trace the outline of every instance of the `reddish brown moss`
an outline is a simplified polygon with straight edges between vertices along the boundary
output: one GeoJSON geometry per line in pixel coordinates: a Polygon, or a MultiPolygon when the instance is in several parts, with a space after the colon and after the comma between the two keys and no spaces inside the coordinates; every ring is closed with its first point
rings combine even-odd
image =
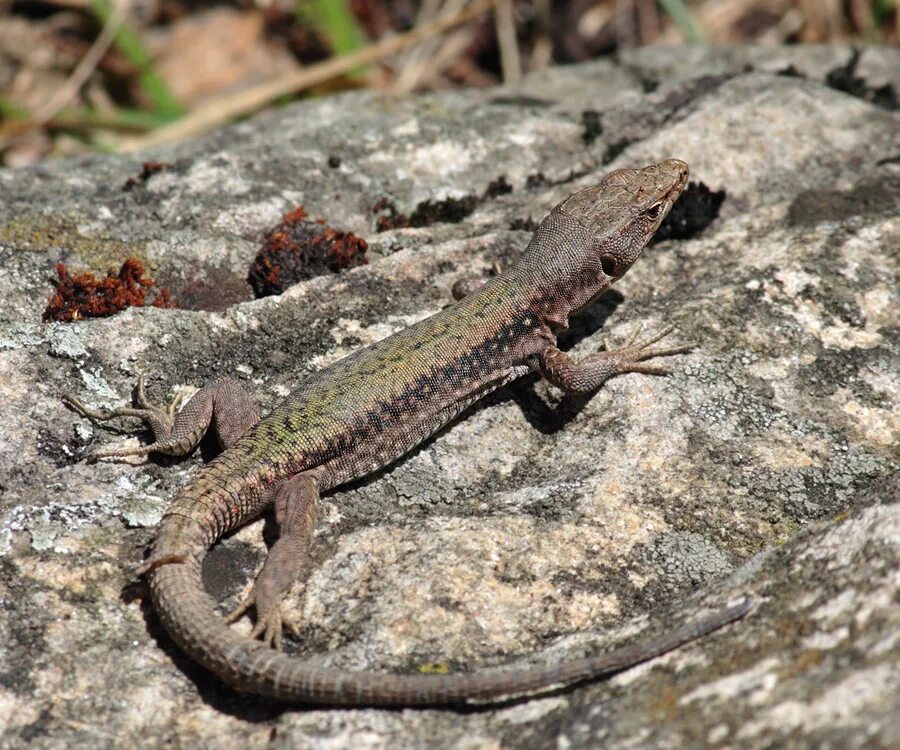
{"type": "Polygon", "coordinates": [[[372,212],[376,214],[382,213],[382,215],[376,217],[376,231],[381,232],[392,229],[410,227],[410,219],[407,215],[403,214],[398,211],[394,202],[385,197],[381,197],[372,207],[372,212]]]}
{"type": "Polygon", "coordinates": [[[366,264],[368,260],[365,256],[368,246],[365,240],[350,233],[325,226],[322,219],[311,221],[307,219],[306,211],[300,206],[286,214],[279,225],[268,234],[262,247],[250,267],[247,280],[251,285],[257,298],[281,293],[298,281],[366,264]]]}
{"type": "Polygon", "coordinates": [[[49,300],[42,319],[68,322],[90,317],[108,317],[128,307],[149,305],[168,308],[176,306],[167,288],[155,289],[155,280],[146,276],[144,266],[135,258],[127,258],[116,274],[111,273],[99,280],[90,272],[71,275],[63,262],[55,265],[59,279],[57,290],[49,300]],[[152,301],[147,301],[148,292],[153,294],[152,301]]]}
{"type": "Polygon", "coordinates": [[[145,161],[142,166],[142,170],[139,176],[128,178],[122,187],[123,191],[130,191],[139,186],[146,184],[150,177],[155,174],[169,168],[169,164],[153,161],[145,161]]]}

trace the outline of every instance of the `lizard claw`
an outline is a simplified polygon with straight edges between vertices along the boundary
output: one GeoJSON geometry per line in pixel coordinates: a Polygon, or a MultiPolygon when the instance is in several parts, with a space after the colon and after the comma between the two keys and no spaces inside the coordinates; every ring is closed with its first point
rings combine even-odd
{"type": "Polygon", "coordinates": [[[103,458],[143,455],[159,450],[172,432],[175,417],[182,403],[183,395],[179,393],[168,403],[163,406],[156,406],[148,400],[145,390],[145,380],[142,373],[138,378],[134,393],[134,406],[121,406],[106,410],[92,409],[73,396],[67,394],[63,395],[63,401],[79,414],[96,422],[108,421],[120,417],[133,417],[139,419],[151,428],[154,436],[154,442],[134,447],[112,447],[96,450],[88,455],[87,460],[92,463],[103,458]]]}
{"type": "Polygon", "coordinates": [[[266,644],[281,652],[282,649],[282,633],[285,628],[294,636],[299,636],[299,629],[295,621],[284,616],[282,612],[280,603],[273,606],[260,605],[253,590],[230,614],[225,617],[225,623],[231,624],[237,621],[252,608],[256,608],[257,614],[256,622],[250,634],[250,639],[260,639],[266,644]]]}
{"type": "Polygon", "coordinates": [[[253,595],[252,593],[241,601],[237,607],[224,617],[225,624],[232,624],[240,619],[249,609],[253,607],[255,603],[253,595]]]}
{"type": "Polygon", "coordinates": [[[642,341],[635,343],[641,330],[640,324],[633,330],[620,348],[606,350],[614,355],[618,364],[617,369],[618,373],[634,372],[663,375],[671,373],[669,368],[660,365],[642,364],[645,360],[688,352],[697,347],[697,343],[693,342],[655,349],[650,347],[655,344],[675,330],[675,325],[666,326],[642,341]]]}
{"type": "Polygon", "coordinates": [[[263,617],[259,618],[250,635],[251,639],[260,638],[263,642],[279,651],[282,651],[282,633],[285,628],[295,637],[299,635],[299,630],[296,623],[283,615],[279,607],[269,612],[263,617]]]}
{"type": "Polygon", "coordinates": [[[134,396],[135,402],[140,411],[148,412],[148,416],[141,416],[142,419],[149,422],[151,415],[160,421],[166,423],[170,430],[175,417],[182,404],[184,395],[183,393],[176,393],[170,401],[162,406],[157,406],[148,400],[145,389],[145,379],[143,374],[139,374],[134,396]]]}

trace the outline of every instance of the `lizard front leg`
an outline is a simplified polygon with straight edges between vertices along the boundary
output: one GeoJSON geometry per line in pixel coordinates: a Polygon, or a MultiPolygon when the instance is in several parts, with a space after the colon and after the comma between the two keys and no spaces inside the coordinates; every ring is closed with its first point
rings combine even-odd
{"type": "Polygon", "coordinates": [[[671,371],[664,366],[644,363],[648,359],[688,352],[697,345],[693,343],[658,349],[649,348],[673,331],[675,326],[668,326],[646,340],[634,343],[641,328],[636,329],[621,348],[597,352],[577,362],[555,347],[549,347],[540,355],[539,370],[544,378],[567,393],[582,393],[594,391],[610,378],[616,375],[632,372],[663,375],[671,371]]]}
{"type": "Polygon", "coordinates": [[[63,399],[82,415],[97,421],[105,421],[119,417],[137,417],[151,428],[155,439],[151,444],[130,448],[109,448],[93,452],[88,459],[142,455],[157,452],[175,456],[183,456],[193,450],[212,424],[222,448],[227,448],[234,444],[240,436],[259,421],[259,411],[255,402],[237,381],[229,378],[220,378],[206,384],[178,411],[181,401],[179,396],[163,408],[155,406],[148,401],[144,387],[144,377],[139,376],[135,397],[136,407],[120,407],[107,411],[98,411],[89,408],[76,398],[66,395],[63,399]]]}
{"type": "Polygon", "coordinates": [[[295,627],[282,616],[281,603],[293,583],[307,574],[309,565],[309,549],[317,518],[319,493],[314,474],[307,472],[299,474],[280,484],[274,492],[274,503],[276,521],[279,527],[279,538],[272,547],[250,593],[243,601],[225,620],[229,623],[235,622],[252,607],[256,609],[256,622],[250,638],[262,637],[263,641],[277,648],[281,648],[282,630],[284,626],[295,632],[295,627]]]}

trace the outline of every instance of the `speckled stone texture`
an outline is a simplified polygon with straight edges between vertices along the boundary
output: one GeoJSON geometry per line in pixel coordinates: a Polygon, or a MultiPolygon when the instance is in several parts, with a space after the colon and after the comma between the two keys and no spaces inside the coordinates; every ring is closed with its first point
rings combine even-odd
{"type": "MultiPolygon", "coordinates": [[[[898,499],[898,249],[900,245],[900,53],[895,49],[799,48],[651,50],[532,76],[520,87],[391,101],[362,92],[293,105],[171,149],[133,156],[85,158],[0,173],[0,747],[475,748],[896,747],[900,741],[900,510],[898,499]],[[84,463],[89,447],[136,439],[127,424],[103,431],[64,407],[59,395],[68,391],[99,407],[123,402],[141,371],[155,399],[225,373],[242,379],[268,409],[307,373],[442,308],[456,279],[511,261],[530,239],[518,226],[611,169],[675,156],[690,163],[694,179],[727,193],[718,218],[699,236],[653,244],[618,287],[579,317],[562,343],[577,355],[624,337],[636,323],[678,325],[677,338],[701,342],[695,353],[677,358],[670,378],[629,375],[613,380],[591,399],[566,399],[533,377],[501,391],[391,470],[329,495],[323,502],[312,579],[287,600],[302,632],[288,647],[315,662],[354,670],[471,669],[561,659],[662,629],[696,609],[750,594],[758,604],[747,619],[689,647],[605,681],[517,705],[467,712],[294,709],[230,691],[178,652],[162,630],[134,573],[166,503],[211,454],[203,449],[186,461],[84,463]],[[280,296],[254,301],[244,278],[265,231],[298,205],[371,243],[371,265],[296,285],[280,296]],[[188,310],[133,309],[107,319],[69,324],[41,323],[57,261],[102,273],[134,254],[188,310]],[[372,206],[385,197],[407,215],[424,201],[472,197],[473,212],[463,220],[377,233],[372,206]],[[149,158],[169,167],[124,191],[149,158]],[[489,185],[503,175],[513,192],[484,196],[489,185]]],[[[223,541],[208,558],[207,586],[224,608],[233,605],[261,562],[272,521],[261,520],[223,541]]]]}

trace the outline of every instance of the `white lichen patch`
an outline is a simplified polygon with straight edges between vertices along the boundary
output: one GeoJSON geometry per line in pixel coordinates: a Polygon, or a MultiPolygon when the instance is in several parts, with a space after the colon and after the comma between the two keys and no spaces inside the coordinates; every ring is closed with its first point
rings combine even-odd
{"type": "Polygon", "coordinates": [[[828,688],[817,697],[808,701],[796,700],[786,700],[773,706],[762,708],[756,717],[745,724],[737,734],[740,739],[752,738],[774,729],[785,735],[792,731],[800,730],[807,732],[825,727],[854,724],[858,717],[866,715],[872,703],[884,701],[884,695],[897,694],[900,689],[900,672],[894,665],[882,664],[869,669],[862,669],[828,688]]]}
{"type": "Polygon", "coordinates": [[[514,146],[525,151],[533,149],[541,144],[549,142],[570,140],[575,141],[582,136],[582,128],[574,122],[555,119],[550,121],[545,118],[533,117],[524,117],[509,123],[509,129],[505,134],[505,139],[514,146]]]}
{"type": "Polygon", "coordinates": [[[282,198],[278,196],[273,196],[266,200],[238,206],[233,206],[219,214],[214,220],[213,225],[217,229],[229,232],[237,235],[262,228],[273,228],[280,223],[282,216],[288,208],[282,198]]]}
{"type": "Polygon", "coordinates": [[[84,388],[89,395],[83,399],[88,407],[93,407],[97,406],[97,399],[105,399],[107,404],[111,406],[118,406],[126,401],[109,384],[98,368],[78,368],[78,374],[82,381],[84,388]]]}
{"type": "Polygon", "coordinates": [[[419,120],[415,117],[410,117],[405,121],[396,126],[391,129],[391,133],[394,137],[399,139],[418,135],[420,132],[419,120]]]}
{"type": "Polygon", "coordinates": [[[47,327],[45,335],[50,351],[56,356],[63,357],[77,361],[87,356],[88,352],[82,339],[78,334],[78,330],[67,324],[54,322],[47,327]]]}
{"type": "Polygon", "coordinates": [[[848,639],[850,635],[849,628],[843,626],[829,632],[823,631],[814,633],[802,639],[801,643],[802,647],[808,651],[824,651],[831,650],[838,647],[848,639]]]}
{"type": "Polygon", "coordinates": [[[900,301],[895,290],[887,286],[878,286],[856,296],[856,302],[866,319],[867,327],[880,328],[897,325],[898,317],[898,307],[900,307],[900,301]]]}
{"type": "MultiPolygon", "coordinates": [[[[37,551],[48,551],[67,556],[82,552],[83,536],[86,529],[100,525],[109,518],[120,517],[132,526],[154,526],[160,518],[168,500],[166,494],[155,492],[156,482],[150,476],[138,473],[134,475],[121,475],[112,480],[112,490],[105,484],[83,485],[84,479],[78,479],[79,497],[47,501],[40,505],[21,504],[9,508],[4,515],[0,527],[0,555],[12,552],[12,539],[18,534],[28,534],[31,548],[37,551]]],[[[95,466],[82,467],[81,472],[97,471],[95,466]]]]}
{"type": "Polygon", "coordinates": [[[190,194],[201,195],[208,198],[209,194],[224,193],[233,196],[245,195],[253,189],[253,184],[241,174],[241,168],[237,155],[225,153],[219,153],[216,159],[205,159],[192,162],[190,168],[179,184],[183,190],[188,190],[190,194]]]}
{"type": "MultiPolygon", "coordinates": [[[[900,236],[900,220],[895,216],[887,215],[871,225],[855,227],[853,234],[847,237],[840,246],[841,260],[837,267],[842,275],[852,282],[858,282],[860,278],[860,271],[874,272],[885,279],[891,279],[896,270],[894,266],[887,261],[891,253],[873,252],[873,249],[896,247],[900,236]]],[[[897,293],[896,287],[877,287],[871,291],[876,292],[880,289],[896,299],[897,293]]]]}
{"type": "Polygon", "coordinates": [[[40,705],[33,700],[33,696],[23,695],[18,695],[10,689],[0,688],[0,727],[4,727],[6,731],[11,732],[21,729],[37,722],[41,712],[40,705]]]}
{"type": "Polygon", "coordinates": [[[445,175],[464,172],[468,171],[474,156],[472,144],[464,144],[452,141],[441,141],[434,143],[430,143],[416,148],[406,155],[408,162],[408,168],[412,173],[420,172],[430,174],[437,172],[445,175]]]}
{"type": "Polygon", "coordinates": [[[811,612],[808,617],[819,621],[826,627],[833,624],[846,621],[848,614],[856,608],[860,595],[855,589],[845,589],[811,612]]]}
{"type": "Polygon", "coordinates": [[[818,289],[821,284],[821,279],[817,276],[796,268],[785,268],[777,270],[774,274],[774,278],[782,285],[782,295],[786,295],[789,298],[795,298],[800,296],[809,289],[818,289]]]}
{"type": "Polygon", "coordinates": [[[700,686],[682,696],[678,701],[679,705],[686,706],[695,701],[721,703],[738,700],[753,705],[760,705],[766,702],[779,681],[777,673],[780,665],[779,659],[771,657],[760,662],[747,670],[723,677],[700,686]]]}

